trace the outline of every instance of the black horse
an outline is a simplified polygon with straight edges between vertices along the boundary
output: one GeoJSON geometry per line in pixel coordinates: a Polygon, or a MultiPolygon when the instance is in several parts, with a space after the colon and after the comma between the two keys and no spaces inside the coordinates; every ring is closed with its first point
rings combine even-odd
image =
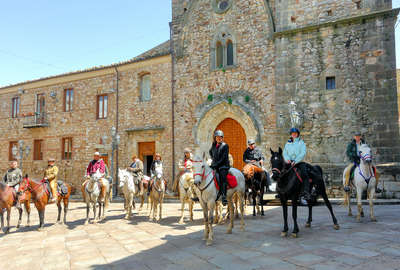
{"type": "MultiPolygon", "coordinates": [[[[300,194],[302,190],[302,181],[309,181],[309,179],[305,179],[300,170],[295,166],[286,165],[286,164],[282,155],[282,149],[280,147],[279,152],[275,152],[270,149],[272,155],[271,158],[272,177],[277,183],[277,191],[279,195],[283,211],[284,227],[281,236],[287,236],[288,228],[287,218],[288,214],[288,210],[287,203],[290,199],[292,203],[292,214],[294,225],[292,237],[297,237],[299,230],[297,222],[297,207],[300,194]]],[[[321,195],[332,217],[334,225],[334,229],[338,230],[339,226],[336,218],[333,212],[331,204],[326,193],[322,170],[320,166],[314,166],[307,164],[308,173],[312,180],[311,186],[315,191],[314,199],[321,195]]],[[[309,212],[308,221],[307,219],[306,227],[311,227],[312,217],[312,209],[313,203],[309,202],[308,204],[309,212]]]]}

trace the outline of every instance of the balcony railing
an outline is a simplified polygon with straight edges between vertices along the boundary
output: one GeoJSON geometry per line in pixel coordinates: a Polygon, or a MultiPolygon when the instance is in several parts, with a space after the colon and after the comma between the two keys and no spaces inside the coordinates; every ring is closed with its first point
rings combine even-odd
{"type": "Polygon", "coordinates": [[[31,115],[25,116],[25,117],[23,125],[24,128],[33,128],[48,127],[49,125],[49,124],[46,113],[39,113],[37,112],[33,114],[35,115],[31,115]]]}

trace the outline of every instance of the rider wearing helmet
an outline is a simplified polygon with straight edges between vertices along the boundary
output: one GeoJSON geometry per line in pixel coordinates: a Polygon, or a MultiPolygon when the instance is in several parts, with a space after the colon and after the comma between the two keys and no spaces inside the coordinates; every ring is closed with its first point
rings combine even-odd
{"type": "MultiPolygon", "coordinates": [[[[302,162],[305,157],[306,153],[306,146],[304,142],[300,137],[300,130],[297,128],[291,128],[289,132],[291,136],[284,148],[283,155],[286,163],[291,164],[292,167],[298,164],[298,168],[301,170],[304,181],[303,180],[304,198],[307,202],[311,199],[310,190],[309,178],[306,166],[306,163],[302,162]]],[[[304,200],[302,200],[302,204],[306,204],[304,200]]]]}
{"type": "Polygon", "coordinates": [[[263,169],[265,173],[267,181],[267,191],[268,191],[270,184],[271,186],[270,178],[268,173],[264,167],[264,162],[265,158],[263,154],[259,148],[257,148],[255,140],[249,138],[248,143],[248,147],[243,154],[243,161],[247,164],[252,164],[257,166],[263,169]]]}
{"type": "Polygon", "coordinates": [[[218,196],[222,194],[222,204],[225,205],[227,204],[226,194],[227,190],[227,176],[230,168],[229,155],[229,146],[223,141],[224,135],[221,130],[216,130],[213,137],[213,141],[212,146],[209,152],[212,159],[212,163],[210,167],[218,172],[219,176],[219,184],[220,188],[218,196]]]}

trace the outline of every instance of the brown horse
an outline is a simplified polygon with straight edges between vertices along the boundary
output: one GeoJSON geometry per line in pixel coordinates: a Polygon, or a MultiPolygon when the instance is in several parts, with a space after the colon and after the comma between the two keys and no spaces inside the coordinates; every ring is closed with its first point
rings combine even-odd
{"type": "MultiPolygon", "coordinates": [[[[47,183],[43,180],[39,182],[32,180],[28,178],[24,178],[20,185],[19,192],[26,195],[28,193],[32,195],[32,199],[39,214],[39,218],[40,222],[38,230],[41,230],[44,226],[44,220],[45,208],[48,203],[49,205],[50,195],[50,189],[47,183]]],[[[67,188],[67,193],[63,194],[59,193],[57,203],[58,210],[58,214],[57,223],[61,223],[66,223],[66,217],[68,209],[69,199],[71,192],[71,186],[65,183],[64,184],[67,188]],[[63,222],[61,222],[61,201],[63,201],[64,207],[64,217],[63,222]]]]}
{"type": "MultiPolygon", "coordinates": [[[[7,234],[9,232],[10,228],[10,218],[11,210],[12,206],[15,206],[16,202],[16,191],[11,187],[3,183],[0,183],[0,210],[1,228],[3,232],[7,234]],[[3,226],[4,228],[4,216],[3,209],[6,209],[7,213],[7,228],[4,232],[3,226]]],[[[23,196],[19,198],[21,203],[23,203],[27,212],[27,226],[30,226],[30,195],[28,196],[23,196]]],[[[19,217],[17,227],[18,228],[20,227],[22,220],[22,212],[23,212],[22,208],[18,208],[19,213],[19,217]]]]}
{"type": "Polygon", "coordinates": [[[257,214],[260,214],[259,204],[261,206],[261,215],[264,216],[264,210],[263,208],[264,202],[263,198],[265,186],[267,185],[267,177],[265,171],[261,168],[253,164],[246,164],[242,171],[246,180],[246,187],[250,188],[251,190],[253,205],[253,216],[256,216],[256,203],[257,205],[257,214]],[[259,202],[257,204],[257,197],[259,198],[259,202]]]}

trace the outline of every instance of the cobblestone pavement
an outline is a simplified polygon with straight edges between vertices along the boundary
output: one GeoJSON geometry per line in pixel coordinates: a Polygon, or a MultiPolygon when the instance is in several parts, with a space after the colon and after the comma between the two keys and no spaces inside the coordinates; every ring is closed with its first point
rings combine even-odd
{"type": "MultiPolygon", "coordinates": [[[[307,210],[304,206],[299,209],[300,234],[298,239],[280,237],[282,219],[280,207],[268,207],[264,217],[254,217],[250,215],[251,207],[247,208],[245,233],[240,231],[237,220],[232,236],[225,234],[226,225],[215,226],[215,238],[213,246],[207,247],[201,239],[203,235],[202,213],[198,204],[195,208],[195,221],[179,225],[178,220],[180,205],[175,203],[164,204],[164,219],[159,223],[148,222],[146,211],[138,215],[136,211],[132,220],[124,220],[123,204],[119,203],[112,203],[105,221],[97,224],[84,225],[85,210],[83,203],[71,203],[67,226],[53,224],[56,218],[56,205],[47,206],[46,217],[47,225],[43,231],[37,231],[38,217],[36,210],[32,209],[32,226],[16,229],[17,210],[13,209],[12,218],[13,227],[8,235],[0,234],[0,269],[30,269],[154,269],[172,270],[187,269],[241,269],[354,269],[400,269],[400,205],[380,205],[375,208],[378,222],[372,223],[367,216],[358,224],[353,217],[347,216],[344,208],[335,205],[334,209],[341,226],[339,231],[334,230],[327,209],[323,206],[315,207],[313,228],[304,228],[307,210]]],[[[369,213],[368,206],[364,206],[365,213],[369,213]]],[[[26,221],[24,215],[23,226],[26,221]]]]}

